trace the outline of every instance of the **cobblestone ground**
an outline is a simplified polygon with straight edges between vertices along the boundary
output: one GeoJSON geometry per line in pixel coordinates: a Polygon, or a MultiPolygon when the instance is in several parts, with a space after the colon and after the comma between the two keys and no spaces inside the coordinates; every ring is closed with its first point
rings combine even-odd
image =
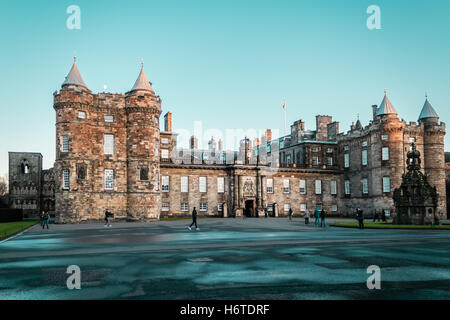
{"type": "Polygon", "coordinates": [[[100,224],[70,225],[51,225],[51,230],[43,230],[36,226],[21,234],[0,244],[0,299],[450,299],[450,232],[429,230],[365,230],[338,228],[316,228],[312,225],[304,225],[302,219],[271,218],[229,219],[199,219],[199,231],[187,230],[189,220],[115,224],[109,229],[100,224]],[[81,269],[81,290],[69,290],[66,286],[68,265],[78,265],[81,269]],[[367,268],[370,264],[381,267],[381,290],[367,290],[367,268]]]}

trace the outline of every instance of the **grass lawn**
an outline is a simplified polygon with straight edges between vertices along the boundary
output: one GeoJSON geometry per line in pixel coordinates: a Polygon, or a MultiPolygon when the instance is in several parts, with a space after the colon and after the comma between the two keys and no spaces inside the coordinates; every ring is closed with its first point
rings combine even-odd
{"type": "MultiPolygon", "coordinates": [[[[364,222],[364,227],[366,228],[381,229],[428,229],[426,230],[433,229],[445,229],[450,230],[450,225],[428,226],[430,225],[395,225],[391,223],[375,222],[364,222]]],[[[358,228],[359,226],[358,222],[337,222],[330,225],[340,227],[358,228]]]]}
{"type": "Polygon", "coordinates": [[[0,223],[0,240],[2,240],[19,232],[39,222],[38,220],[28,220],[30,221],[9,222],[0,223]]]}

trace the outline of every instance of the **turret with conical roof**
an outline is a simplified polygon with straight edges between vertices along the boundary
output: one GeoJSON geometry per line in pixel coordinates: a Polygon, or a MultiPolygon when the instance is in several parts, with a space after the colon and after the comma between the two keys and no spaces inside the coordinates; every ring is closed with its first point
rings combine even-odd
{"type": "Polygon", "coordinates": [[[137,79],[134,85],[130,91],[126,93],[125,100],[125,107],[127,115],[127,198],[128,219],[132,220],[153,219],[158,219],[160,214],[161,198],[159,182],[160,177],[160,162],[159,141],[160,137],[159,120],[161,112],[161,99],[156,95],[145,73],[143,63],[137,79]],[[142,170],[146,171],[148,179],[144,180],[139,178],[142,170]]]}
{"type": "Polygon", "coordinates": [[[381,103],[376,112],[375,117],[379,117],[387,115],[397,115],[397,112],[387,96],[386,91],[383,99],[381,103]]]}
{"type": "Polygon", "coordinates": [[[427,96],[426,95],[426,100],[419,116],[419,122],[438,123],[439,119],[439,117],[437,113],[428,100],[427,96]]]}
{"type": "Polygon", "coordinates": [[[154,92],[151,84],[148,80],[146,75],[144,71],[143,62],[141,65],[141,70],[139,75],[133,87],[130,91],[130,92],[138,90],[141,90],[148,91],[154,94],[154,92]]]}
{"type": "Polygon", "coordinates": [[[437,187],[438,199],[438,211],[444,214],[446,211],[446,200],[445,196],[446,192],[445,179],[444,145],[445,129],[445,123],[439,123],[439,116],[428,100],[426,95],[426,100],[420,113],[419,120],[420,125],[423,129],[424,171],[431,185],[437,187]]]}
{"type": "Polygon", "coordinates": [[[85,199],[89,199],[92,186],[77,182],[77,172],[93,173],[86,168],[92,168],[91,161],[94,153],[93,148],[98,142],[92,142],[92,136],[96,136],[94,128],[85,129],[91,124],[91,119],[95,119],[95,106],[96,95],[89,90],[82,78],[77,65],[76,57],[74,57],[73,65],[61,85],[61,89],[53,93],[53,107],[56,112],[56,148],[54,169],[56,186],[55,191],[55,219],[56,223],[77,222],[93,210],[86,204],[82,210],[78,210],[80,202],[86,203],[85,199]],[[63,185],[63,176],[65,176],[66,182],[70,187],[63,185]],[[76,190],[76,196],[71,192],[76,190]]]}
{"type": "Polygon", "coordinates": [[[76,56],[74,56],[74,62],[71,69],[65,79],[61,87],[64,88],[70,86],[75,86],[80,87],[89,91],[90,91],[83,80],[81,75],[78,69],[76,61],[76,56]]]}

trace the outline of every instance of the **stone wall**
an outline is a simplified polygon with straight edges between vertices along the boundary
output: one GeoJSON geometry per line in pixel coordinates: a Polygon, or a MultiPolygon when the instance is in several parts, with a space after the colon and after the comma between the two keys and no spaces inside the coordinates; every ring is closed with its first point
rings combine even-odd
{"type": "Polygon", "coordinates": [[[41,191],[42,157],[41,153],[14,152],[9,152],[9,207],[15,209],[23,209],[24,218],[33,218],[38,217],[41,206],[41,201],[40,197],[41,191]]]}

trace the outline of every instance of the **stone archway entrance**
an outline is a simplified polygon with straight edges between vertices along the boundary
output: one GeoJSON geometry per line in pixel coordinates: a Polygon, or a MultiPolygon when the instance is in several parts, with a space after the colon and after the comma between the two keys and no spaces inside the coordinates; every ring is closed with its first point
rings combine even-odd
{"type": "Polygon", "coordinates": [[[245,200],[244,212],[243,213],[245,217],[258,217],[258,214],[255,209],[255,201],[250,199],[251,200],[245,200]]]}

